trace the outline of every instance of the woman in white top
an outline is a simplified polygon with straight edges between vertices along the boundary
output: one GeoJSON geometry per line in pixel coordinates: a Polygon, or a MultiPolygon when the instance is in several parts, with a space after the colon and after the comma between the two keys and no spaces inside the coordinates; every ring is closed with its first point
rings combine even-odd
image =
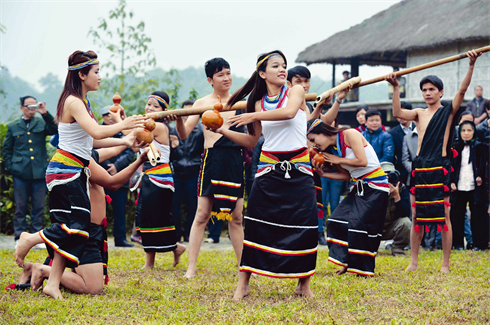
{"type": "Polygon", "coordinates": [[[475,250],[483,250],[487,249],[489,236],[488,232],[489,222],[489,217],[487,213],[486,204],[488,204],[488,197],[486,194],[486,187],[484,183],[486,179],[486,166],[488,159],[488,146],[476,141],[475,126],[472,121],[464,121],[459,125],[458,136],[458,141],[455,143],[452,164],[454,171],[451,175],[451,191],[452,189],[450,217],[453,230],[453,248],[459,250],[464,248],[464,221],[467,205],[469,204],[471,215],[471,228],[473,236],[473,246],[475,250]]]}
{"type": "Polygon", "coordinates": [[[308,125],[308,139],[322,152],[333,148],[333,154],[324,154],[327,163],[334,164],[337,168],[338,173],[325,172],[321,166],[313,164],[320,176],[336,180],[348,180],[352,178],[355,183],[351,190],[333,212],[327,222],[327,241],[329,248],[329,261],[343,267],[335,273],[340,274],[349,272],[364,276],[374,276],[375,258],[381,239],[387,207],[389,194],[389,186],[387,178],[381,167],[374,149],[358,131],[354,129],[332,127],[318,120],[309,120],[308,125]]]}
{"type": "Polygon", "coordinates": [[[306,132],[306,124],[309,114],[304,98],[305,94],[304,89],[299,85],[288,89],[286,85],[287,75],[287,62],[283,53],[278,50],[259,55],[255,71],[247,83],[230,98],[227,105],[231,106],[250,94],[247,103],[247,113],[229,118],[231,125],[248,125],[248,134],[238,133],[225,128],[215,130],[238,144],[251,148],[255,147],[261,134],[264,134],[264,142],[257,172],[248,203],[248,216],[244,217],[246,221],[244,247],[241,261],[238,286],[233,299],[239,300],[250,293],[249,284],[251,273],[278,278],[299,278],[295,294],[309,296],[313,295],[309,287],[310,278],[315,272],[316,263],[318,223],[316,215],[316,201],[315,190],[307,147],[306,132]]]}
{"type": "Polygon", "coordinates": [[[53,263],[48,283],[43,289],[44,293],[54,298],[63,299],[59,287],[61,276],[65,267],[77,267],[89,236],[90,222],[90,203],[88,189],[88,179],[90,175],[88,167],[95,138],[97,148],[124,144],[124,139],[104,139],[126,129],[131,129],[143,125],[145,118],[141,116],[128,118],[124,123],[107,126],[98,125],[90,108],[90,104],[86,98],[88,92],[97,90],[100,84],[99,63],[96,53],[92,52],[75,51],[68,59],[68,72],[64,87],[58,103],[57,112],[58,129],[60,138],[58,149],[49,164],[46,173],[46,180],[49,193],[49,202],[52,225],[34,234],[22,233],[15,254],[17,264],[22,267],[24,263],[24,257],[34,245],[44,241],[53,263]]]}

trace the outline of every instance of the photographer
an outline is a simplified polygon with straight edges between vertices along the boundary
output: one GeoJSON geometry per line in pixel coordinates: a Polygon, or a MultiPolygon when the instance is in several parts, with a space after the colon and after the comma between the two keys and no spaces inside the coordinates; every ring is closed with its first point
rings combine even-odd
{"type": "Polygon", "coordinates": [[[401,256],[406,255],[404,249],[410,242],[410,236],[411,222],[409,218],[410,210],[410,201],[409,192],[406,186],[399,180],[399,172],[395,169],[393,164],[388,162],[380,163],[389,180],[390,192],[386,217],[382,234],[382,240],[393,240],[392,248],[391,248],[393,256],[401,256]]]}
{"type": "MultiPolygon", "coordinates": [[[[40,231],[43,226],[43,216],[46,192],[45,172],[48,164],[48,159],[46,149],[46,136],[56,134],[57,128],[52,115],[47,111],[46,104],[39,102],[32,96],[20,97],[20,109],[23,114],[20,118],[8,124],[8,128],[3,149],[3,154],[5,170],[13,176],[14,198],[15,205],[14,228],[16,245],[21,233],[27,230],[26,216],[28,203],[31,197],[31,234],[40,231]],[[37,112],[41,114],[41,118],[35,116],[37,112]]],[[[43,248],[44,244],[40,244],[39,248],[43,248]]]]}

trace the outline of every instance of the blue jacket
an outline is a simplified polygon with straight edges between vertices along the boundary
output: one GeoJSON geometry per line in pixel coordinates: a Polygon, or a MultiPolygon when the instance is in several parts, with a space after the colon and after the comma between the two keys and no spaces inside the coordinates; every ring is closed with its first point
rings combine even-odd
{"type": "Polygon", "coordinates": [[[388,133],[379,128],[379,129],[373,132],[367,130],[361,133],[371,145],[374,149],[377,155],[380,162],[388,162],[393,163],[394,155],[394,145],[392,136],[388,133]]]}

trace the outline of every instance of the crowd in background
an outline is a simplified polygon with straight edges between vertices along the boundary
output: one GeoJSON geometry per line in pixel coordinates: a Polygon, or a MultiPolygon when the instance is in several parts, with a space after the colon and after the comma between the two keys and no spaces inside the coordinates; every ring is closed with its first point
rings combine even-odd
{"type": "MultiPolygon", "coordinates": [[[[451,190],[451,221],[453,228],[453,248],[482,250],[489,247],[489,188],[490,102],[483,97],[483,88],[478,85],[475,89],[475,98],[468,103],[461,113],[452,139],[453,157],[453,168],[451,190]]],[[[46,135],[55,135],[50,142],[56,147],[57,127],[51,114],[47,111],[45,103],[39,103],[31,95],[20,98],[22,116],[9,124],[3,150],[5,170],[13,176],[15,208],[14,225],[15,241],[27,227],[26,217],[29,199],[32,207],[30,225],[32,234],[42,228],[46,189],[44,177],[47,161],[45,142],[46,135]],[[36,116],[37,111],[42,117],[36,116]]],[[[404,255],[410,244],[411,213],[409,191],[413,185],[411,181],[411,163],[417,154],[418,138],[417,129],[414,123],[398,118],[399,125],[389,130],[383,124],[382,115],[378,110],[363,106],[356,108],[357,129],[373,147],[390,182],[390,198],[383,233],[383,240],[388,240],[393,255],[404,255]]],[[[186,140],[179,139],[175,129],[171,131],[171,162],[175,186],[173,210],[177,234],[180,241],[188,242],[190,229],[197,209],[197,182],[204,145],[203,126],[199,123],[186,140]]],[[[322,178],[315,183],[321,192],[318,211],[319,229],[319,245],[326,245],[324,230],[325,221],[339,203],[342,193],[349,187],[342,182],[322,178]]],[[[126,204],[128,196],[128,183],[117,191],[105,191],[111,200],[114,222],[113,234],[116,246],[125,247],[133,246],[126,238],[126,204]]],[[[255,149],[244,149],[246,192],[248,196],[256,171],[263,139],[262,137],[255,149]]],[[[130,148],[102,165],[111,176],[128,166],[134,160],[135,154],[130,148]]],[[[224,220],[211,220],[208,226],[209,234],[207,243],[219,243],[224,220]]],[[[441,247],[440,237],[434,226],[425,236],[423,244],[430,251],[441,247]]],[[[103,124],[113,124],[108,106],[100,110],[103,124]]],[[[131,241],[141,243],[140,235],[133,229],[131,241]]],[[[400,102],[403,109],[412,109],[412,105],[407,102],[400,102]]],[[[182,108],[192,107],[193,101],[183,102],[182,108]]],[[[350,76],[345,70],[344,79],[350,76]]],[[[121,137],[122,133],[114,136],[121,137]]]]}

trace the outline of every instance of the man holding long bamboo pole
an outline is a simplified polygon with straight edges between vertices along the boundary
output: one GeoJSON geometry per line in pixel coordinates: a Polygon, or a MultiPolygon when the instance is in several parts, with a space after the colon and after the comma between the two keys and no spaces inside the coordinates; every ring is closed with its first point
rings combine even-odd
{"type": "Polygon", "coordinates": [[[441,105],[441,98],[444,94],[442,81],[436,76],[430,75],[422,79],[420,86],[424,99],[428,106],[427,110],[419,108],[412,110],[401,109],[399,90],[399,85],[395,74],[389,74],[384,79],[394,86],[393,101],[393,115],[397,118],[402,118],[416,122],[419,139],[417,156],[412,163],[412,174],[415,184],[411,196],[413,219],[411,233],[411,243],[412,251],[411,262],[406,271],[415,271],[418,266],[418,254],[424,230],[424,224],[427,232],[429,224],[438,224],[438,231],[442,231],[443,257],[441,272],[449,273],[450,252],[452,245],[452,230],[449,215],[449,191],[451,166],[450,151],[454,120],[470,84],[476,60],[481,54],[473,50],[466,53],[470,60],[468,71],[453,101],[441,105]]]}
{"type": "MultiPolygon", "coordinates": [[[[244,234],[242,224],[242,219],[244,184],[244,172],[242,152],[242,147],[221,135],[205,129],[204,134],[204,151],[198,183],[198,204],[195,218],[191,228],[189,240],[189,263],[185,277],[191,279],[197,275],[197,260],[204,233],[205,227],[212,215],[221,220],[229,220],[229,227],[230,239],[234,248],[238,263],[240,263],[243,246],[244,234]]],[[[212,93],[194,102],[193,108],[213,106],[220,98],[225,106],[230,97],[229,91],[232,81],[230,66],[227,61],[221,58],[215,58],[206,62],[205,67],[208,82],[212,85],[213,89],[212,93]]],[[[201,115],[190,115],[184,124],[182,118],[171,115],[169,120],[176,120],[176,129],[181,139],[186,139],[199,121],[201,115]]],[[[223,127],[228,128],[227,118],[235,115],[237,111],[229,111],[220,113],[224,120],[223,127]]],[[[233,130],[243,132],[244,128],[231,127],[233,130]]]]}

